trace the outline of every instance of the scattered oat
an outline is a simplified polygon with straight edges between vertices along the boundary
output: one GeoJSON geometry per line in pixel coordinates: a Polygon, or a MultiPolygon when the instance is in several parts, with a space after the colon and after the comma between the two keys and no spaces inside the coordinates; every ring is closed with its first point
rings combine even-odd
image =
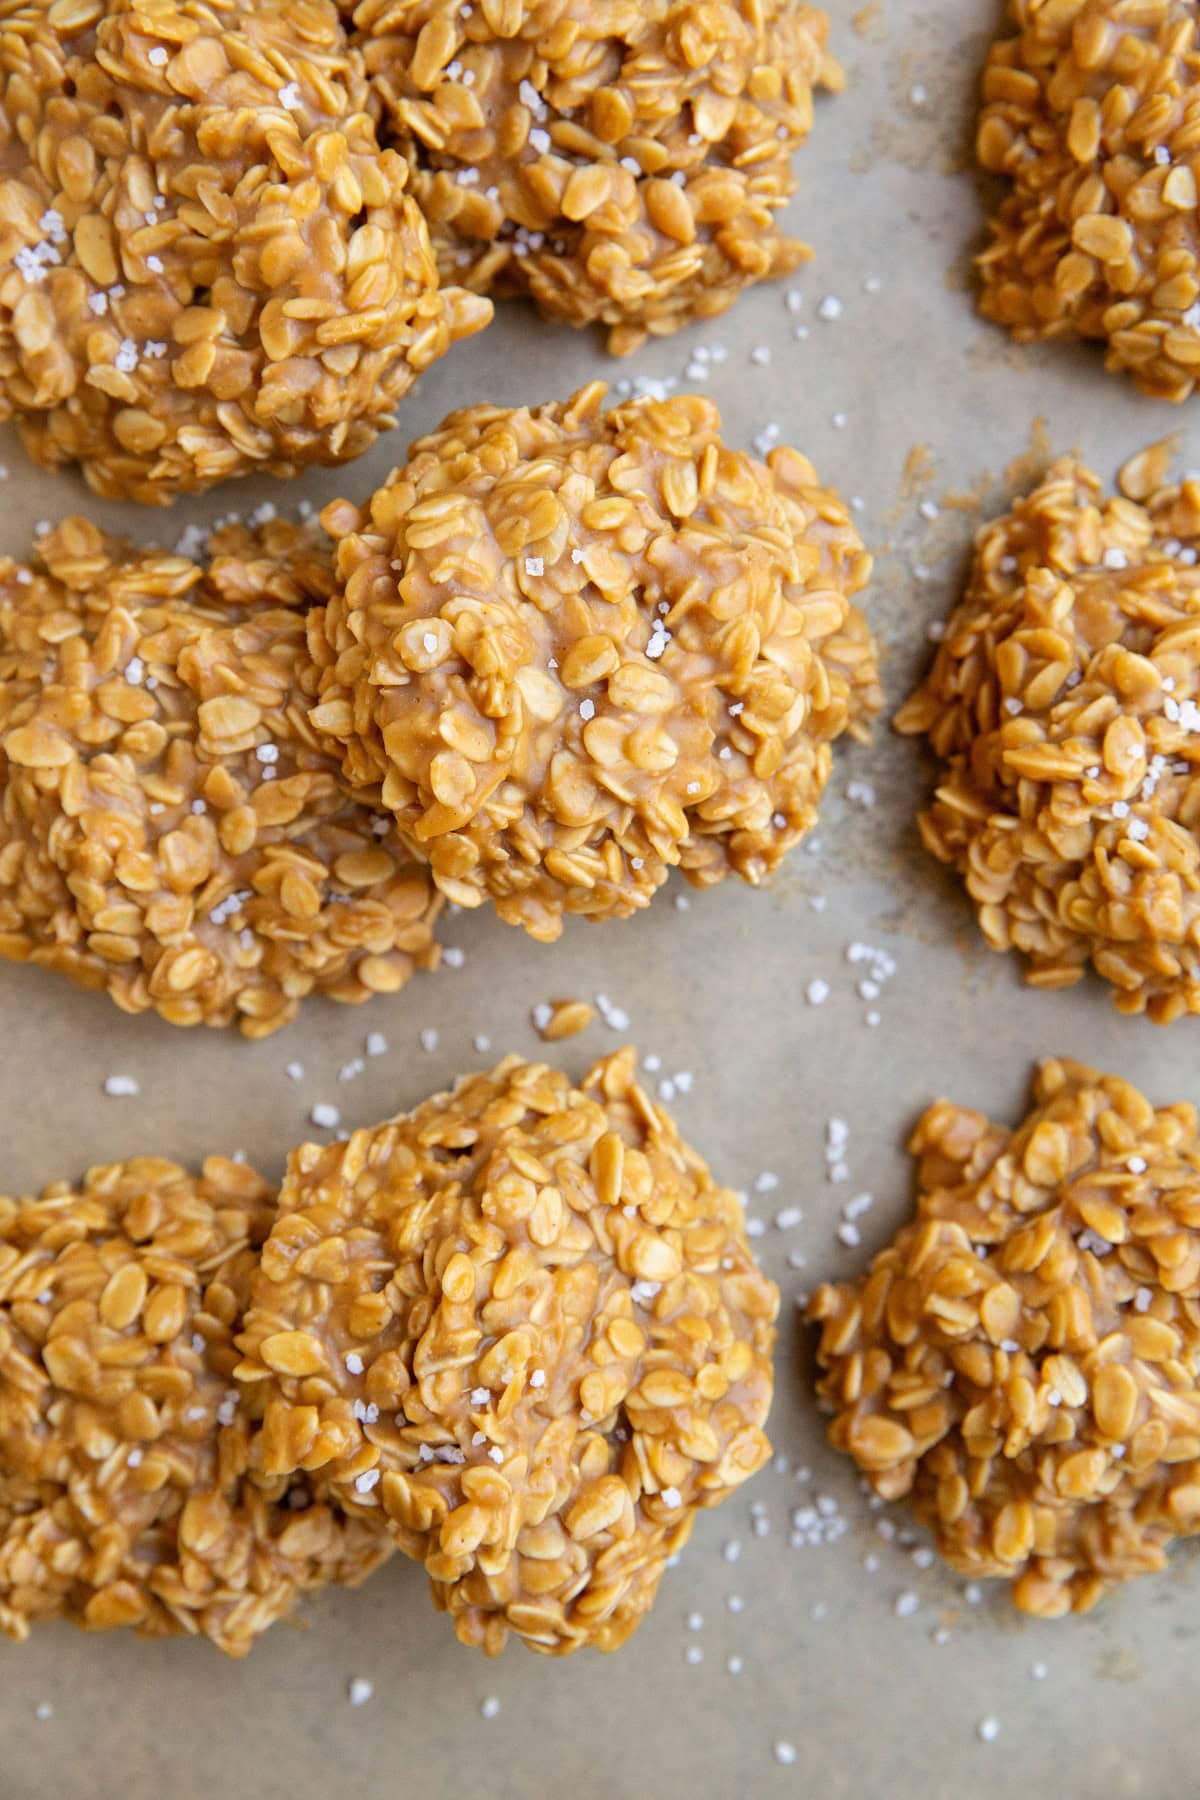
{"type": "Polygon", "coordinates": [[[533,1010],[533,1020],[535,1027],[544,1040],[551,1042],[559,1041],[576,1035],[588,1027],[596,1017],[596,1009],[586,1001],[561,999],[536,1006],[533,1010]]]}

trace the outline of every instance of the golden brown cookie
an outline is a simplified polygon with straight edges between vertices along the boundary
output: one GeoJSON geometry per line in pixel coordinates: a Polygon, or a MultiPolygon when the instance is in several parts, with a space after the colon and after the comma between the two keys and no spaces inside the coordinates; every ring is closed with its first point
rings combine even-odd
{"type": "Polygon", "coordinates": [[[1200,816],[1200,668],[1194,646],[1200,615],[1200,483],[1163,481],[1165,457],[1157,447],[1125,465],[1120,497],[1106,497],[1097,476],[1071,457],[1055,462],[1035,489],[980,532],[969,580],[925,681],[896,716],[897,730],[924,733],[945,767],[920,829],[928,849],[960,870],[992,948],[1015,948],[1028,958],[1027,979],[1039,987],[1060,988],[1079,980],[1088,962],[1114,986],[1117,1008],[1165,1022],[1200,1009],[1200,845],[1195,834],[1200,816]]]}
{"type": "Polygon", "coordinates": [[[127,1012],[155,1010],[174,1024],[238,1025],[247,1036],[261,1037],[288,1022],[311,992],[354,1003],[401,987],[415,968],[437,965],[432,930],[441,902],[425,871],[388,840],[383,823],[346,794],[335,762],[320,749],[308,721],[305,605],[329,591],[329,566],[315,533],[276,521],[260,528],[226,527],[215,535],[209,561],[134,547],[74,518],[43,538],[32,566],[0,562],[0,954],[56,970],[86,987],[104,989],[127,1012]]]}
{"type": "Polygon", "coordinates": [[[242,1336],[238,1380],[266,1397],[261,1457],[269,1477],[304,1471],[351,1514],[375,1521],[429,1571],[437,1606],[452,1613],[460,1640],[498,1653],[511,1630],[545,1655],[621,1644],[651,1604],[665,1561],[687,1540],[697,1509],[719,1503],[764,1463],[777,1292],[754,1265],[739,1206],[636,1083],[630,1049],[599,1062],[578,1089],[548,1067],[511,1058],[389,1122],[330,1147],[304,1146],[293,1154],[242,1336]]]}
{"type": "Polygon", "coordinates": [[[1200,97],[1196,11],[1186,0],[1011,0],[1016,33],[993,44],[985,72],[976,150],[982,167],[1009,182],[990,224],[991,241],[979,259],[982,311],[1021,341],[1077,336],[1104,341],[1106,369],[1130,372],[1140,389],[1177,402],[1191,395],[1200,365],[1200,252],[1194,126],[1200,97]]]}
{"type": "Polygon", "coordinates": [[[718,411],[704,397],[640,400],[601,412],[604,386],[596,382],[566,402],[512,411],[481,405],[451,416],[360,510],[338,502],[323,517],[337,539],[337,592],[310,615],[312,655],[322,671],[313,724],[340,747],[350,786],[394,813],[403,843],[428,859],[440,891],[464,907],[491,900],[502,918],[547,941],[560,935],[563,913],[622,918],[647,904],[675,865],[702,888],[733,872],[758,885],[810,828],[831,766],[831,741],[846,730],[860,737],[881,700],[873,642],[853,600],[872,566],[842,504],[797,452],[780,447],[763,464],[722,444],[718,411]]]}
{"type": "Polygon", "coordinates": [[[1065,1060],[1042,1063],[1034,1081],[1031,1110],[1014,1133],[943,1100],[927,1111],[909,1146],[918,1161],[916,1218],[878,1255],[862,1280],[821,1286],[808,1312],[821,1325],[819,1395],[833,1414],[830,1441],[853,1456],[877,1495],[908,1499],[949,1564],[962,1573],[1008,1579],[1019,1608],[1046,1618],[1088,1609],[1115,1583],[1164,1567],[1169,1540],[1200,1531],[1200,1142],[1192,1106],[1154,1107],[1128,1083],[1065,1060]]]}
{"type": "Polygon", "coordinates": [[[377,146],[359,53],[350,51],[332,0],[30,0],[17,0],[0,23],[0,415],[15,416],[30,454],[47,468],[77,463],[100,494],[155,503],[252,471],[292,476],[307,465],[349,461],[394,422],[395,406],[420,371],[491,316],[489,304],[458,288],[440,292],[429,239],[400,156],[377,146]]]}
{"type": "Polygon", "coordinates": [[[796,190],[790,160],[812,125],[814,89],[842,87],[843,73],[827,50],[828,18],[816,8],[782,0],[509,0],[464,8],[455,0],[361,0],[352,17],[383,116],[384,130],[413,167],[413,190],[429,220],[443,277],[480,291],[527,292],[545,313],[577,326],[604,323],[615,353],[724,311],[747,284],[790,270],[810,252],[780,229],[776,214],[796,190]]]}
{"type": "Polygon", "coordinates": [[[244,1299],[274,1209],[271,1189],[248,1167],[214,1156],[195,1178],[170,1161],[141,1157],[89,1171],[78,1191],[58,1182],[38,1199],[0,1200],[0,1630],[21,1641],[38,1620],[61,1615],[90,1630],[130,1625],[144,1635],[203,1634],[230,1655],[242,1655],[273,1621],[289,1612],[298,1593],[329,1581],[356,1582],[388,1554],[387,1539],[312,1498],[306,1482],[254,1481],[247,1474],[253,1426],[231,1377],[244,1299]]]}

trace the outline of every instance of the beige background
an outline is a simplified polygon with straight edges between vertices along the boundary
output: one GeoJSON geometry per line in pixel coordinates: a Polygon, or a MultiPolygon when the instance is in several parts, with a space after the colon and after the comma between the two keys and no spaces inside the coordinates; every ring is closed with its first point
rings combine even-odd
{"type": "MultiPolygon", "coordinates": [[[[188,1800],[220,1790],[274,1800],[373,1794],[616,1797],[804,1794],[988,1799],[1051,1781],[1059,1798],[1193,1793],[1197,1566],[1190,1552],[1080,1622],[1021,1622],[999,1590],[972,1606],[957,1580],[880,1537],[849,1467],[825,1451],[805,1376],[793,1297],[818,1276],[855,1270],[903,1217],[910,1200],[902,1140],[918,1109],[939,1093],[1016,1116],[1033,1055],[1068,1051],[1129,1075],[1158,1099],[1200,1098],[1196,1023],[1163,1030],[1115,1015],[1099,984],[1060,997],[1023,990],[1013,964],[984,952],[959,890],[917,850],[912,813],[931,776],[919,750],[882,730],[871,750],[841,756],[814,854],[801,850],[768,893],[730,884],[677,911],[668,893],[640,920],[602,930],[576,922],[550,951],[480,914],[450,923],[467,961],[365,1010],[316,1004],[297,1026],[262,1045],[131,1018],[36,973],[0,966],[0,1092],[8,1119],[0,1181],[14,1192],[142,1148],[189,1158],[235,1147],[274,1173],[317,1099],[336,1102],[348,1123],[370,1122],[485,1060],[473,1040],[534,1054],[528,1009],[538,998],[604,992],[631,1015],[631,1038],[695,1080],[676,1110],[724,1181],[749,1189],[763,1170],[781,1179],[749,1207],[769,1223],[758,1247],[786,1293],[772,1434],[788,1465],[703,1522],[644,1629],[619,1656],[546,1664],[514,1646],[497,1665],[459,1648],[428,1606],[420,1573],[397,1561],[363,1591],[310,1602],[303,1630],[280,1628],[242,1665],[190,1642],[155,1645],[49,1627],[22,1649],[0,1644],[0,1800],[63,1794],[98,1800],[188,1800]],[[869,1030],[845,948],[856,938],[885,949],[897,963],[869,1030]],[[849,1526],[832,1546],[789,1548],[788,1512],[820,1492],[849,1526]],[[824,1179],[824,1121],[836,1113],[850,1124],[849,1184],[824,1179]],[[841,1203],[864,1190],[878,1196],[855,1252],[834,1239],[841,1203]],[[336,1073],[372,1028],[388,1033],[392,1051],[344,1086],[336,1073]],[[114,1071],[139,1078],[137,1100],[106,1100],[101,1083],[114,1071]],[[371,1703],[352,1709],[345,1690],[354,1676],[374,1682],[371,1703]],[[851,778],[875,783],[872,810],[847,801],[851,778]],[[833,988],[826,1005],[806,1005],[804,986],[818,976],[833,988]],[[795,1203],[804,1224],[777,1230],[773,1213],[795,1203]],[[753,1535],[750,1503],[761,1504],[770,1535],[753,1535]],[[975,1731],[988,1715],[1001,1727],[989,1745],[975,1731]],[[423,1053],[418,1031],[434,1026],[440,1047],[423,1053]],[[795,1746],[794,1765],[774,1761],[777,1741],[795,1746]],[[283,1072],[295,1058],[308,1072],[298,1087],[283,1072]],[[919,1609],[897,1616],[899,1595],[917,1595],[919,1609]]],[[[0,496],[0,548],[23,553],[34,521],[83,506],[141,536],[171,543],[183,525],[257,502],[362,493],[453,404],[547,399],[596,374],[681,381],[695,345],[724,345],[709,385],[738,444],[773,422],[847,492],[864,497],[863,528],[881,554],[871,605],[894,705],[927,655],[924,627],[947,609],[973,520],[950,510],[927,522],[900,478],[911,445],[928,444],[936,471],[926,498],[1003,471],[1043,414],[1055,447],[1081,446],[1107,476],[1132,448],[1175,427],[1200,462],[1194,416],[1141,399],[1084,351],[1018,352],[974,317],[962,271],[980,216],[965,151],[990,5],[881,3],[865,35],[851,31],[847,0],[831,0],[849,91],[820,108],[792,218],[817,248],[793,315],[780,288],[758,289],[728,318],[611,366],[596,343],[539,324],[520,306],[433,372],[405,408],[400,431],[357,466],[292,487],[245,483],[162,515],[94,503],[74,481],[33,475],[13,440],[0,496]],[[815,317],[827,294],[844,303],[836,323],[815,317]]],[[[572,1070],[619,1039],[600,1025],[561,1049],[572,1070]]]]}

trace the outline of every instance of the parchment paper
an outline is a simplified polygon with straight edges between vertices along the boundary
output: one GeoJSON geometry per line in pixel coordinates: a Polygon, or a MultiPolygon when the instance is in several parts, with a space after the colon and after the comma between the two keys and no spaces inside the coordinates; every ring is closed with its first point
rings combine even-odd
{"type": "MultiPolygon", "coordinates": [[[[849,1465],[825,1449],[793,1300],[823,1275],[857,1269],[909,1211],[904,1138],[920,1108],[941,1093],[1016,1118],[1034,1056],[1066,1051],[1127,1075],[1159,1100],[1200,1099],[1199,1022],[1160,1029],[1116,1015],[1098,982],[1061,996],[1025,990],[1013,962],[985,951],[958,886],[919,852],[912,815],[933,774],[921,750],[881,729],[871,749],[841,754],[814,852],[801,850],[767,893],[731,882],[678,911],[673,887],[639,920],[599,929],[576,921],[549,951],[481,913],[451,923],[466,962],[361,1010],[315,1003],[295,1027],[263,1044],[132,1018],[43,974],[0,964],[1,1187],[13,1193],[141,1149],[187,1158],[238,1148],[273,1173],[319,1099],[337,1103],[347,1124],[371,1122],[507,1050],[539,1051],[528,1010],[539,998],[603,994],[630,1013],[630,1038],[693,1083],[674,1103],[684,1127],[767,1227],[757,1246],[785,1294],[773,1436],[786,1463],[701,1524],[647,1624],[618,1656],[547,1663],[515,1645],[494,1665],[460,1647],[428,1605],[422,1573],[398,1559],[362,1591],[310,1601],[302,1629],[279,1628],[241,1665],[198,1643],[149,1644],[46,1627],[23,1649],[0,1643],[0,1800],[200,1800],[200,1796],[486,1796],[493,1800],[802,1795],[989,1800],[1052,1784],[1057,1796],[1162,1796],[1195,1792],[1193,1640],[1200,1594],[1195,1554],[1177,1551],[1167,1575],[1133,1584],[1083,1621],[1023,1622],[998,1587],[972,1605],[960,1581],[882,1536],[849,1465]],[[847,1526],[835,1543],[791,1549],[788,1515],[821,1495],[847,1526]],[[856,941],[884,950],[897,966],[877,1000],[861,1000],[846,948],[856,941]],[[827,1182],[823,1143],[831,1115],[849,1124],[848,1183],[827,1182]],[[872,1193],[858,1250],[836,1241],[842,1203],[872,1193]],[[392,1045],[353,1083],[336,1080],[372,1029],[392,1045]],[[105,1098],[109,1073],[135,1075],[138,1099],[105,1098]],[[822,1006],[806,1003],[805,986],[819,977],[833,990],[822,1006]],[[367,1705],[347,1703],[352,1677],[375,1685],[367,1705]],[[778,1230],[776,1211],[799,1205],[804,1223],[778,1230]],[[437,1050],[420,1049],[421,1028],[437,1028],[437,1050]]],[[[464,402],[550,399],[597,375],[683,382],[696,345],[725,347],[709,378],[732,441],[746,445],[770,423],[813,458],[823,476],[865,501],[859,520],[881,553],[870,608],[894,706],[928,656],[927,623],[945,615],[976,518],[949,508],[927,520],[917,503],[1001,474],[1042,414],[1054,448],[1081,447],[1108,478],[1132,449],[1175,428],[1200,462],[1197,415],[1141,399],[1085,349],[1018,350],[974,316],[965,270],[981,214],[967,153],[978,68],[994,16],[989,0],[882,1],[856,33],[849,0],[830,0],[849,91],[820,106],[791,219],[818,254],[790,287],[753,291],[727,318],[611,364],[596,341],[540,323],[521,305],[432,371],[404,407],[399,430],[356,466],[294,484],[240,483],[164,514],[95,502],[77,482],[32,471],[14,438],[1,444],[0,548],[23,554],[34,521],[82,508],[143,538],[172,543],[184,525],[257,504],[367,494],[415,435],[464,402]],[[923,489],[901,479],[914,444],[928,445],[933,480],[923,489]],[[817,316],[824,296],[841,300],[840,318],[817,316]]],[[[557,1052],[575,1073],[621,1037],[599,1025],[557,1052]]]]}

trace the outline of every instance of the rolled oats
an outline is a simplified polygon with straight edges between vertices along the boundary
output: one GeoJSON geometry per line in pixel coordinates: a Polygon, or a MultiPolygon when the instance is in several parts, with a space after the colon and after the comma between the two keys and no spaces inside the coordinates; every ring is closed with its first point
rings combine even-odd
{"type": "Polygon", "coordinates": [[[89,1171],[78,1191],[58,1182],[37,1199],[0,1199],[0,1629],[20,1642],[41,1619],[62,1615],[91,1630],[130,1625],[144,1635],[203,1634],[232,1656],[246,1653],[258,1633],[289,1611],[298,1592],[327,1581],[358,1581],[387,1555],[387,1539],[312,1498],[306,1481],[253,1481],[247,1472],[254,1425],[232,1373],[244,1298],[274,1208],[270,1187],[246,1165],[211,1157],[197,1178],[170,1162],[146,1156],[89,1171]]]}
{"type": "Polygon", "coordinates": [[[440,292],[430,243],[401,157],[377,144],[359,52],[349,50],[332,0],[35,0],[4,0],[0,22],[0,416],[16,416],[29,454],[49,468],[77,462],[100,494],[155,503],[255,469],[291,476],[309,463],[335,464],[359,455],[394,419],[395,405],[421,370],[491,316],[489,304],[459,288],[440,292]]]}
{"type": "Polygon", "coordinates": [[[1107,369],[1130,372],[1140,389],[1177,402],[1191,395],[1200,365],[1200,231],[1197,220],[1195,132],[1198,41],[1195,7],[1184,0],[1011,0],[1017,34],[993,44],[985,72],[976,152],[983,167],[1011,182],[991,221],[991,242],[979,258],[982,311],[1023,341],[1076,335],[1105,341],[1107,369]]]}
{"type": "Polygon", "coordinates": [[[651,1604],[665,1561],[687,1540],[697,1508],[715,1505],[764,1464],[777,1291],[757,1270],[742,1231],[740,1208],[636,1083],[629,1049],[597,1063],[579,1090],[548,1067],[511,1058],[394,1120],[328,1148],[306,1145],[293,1154],[245,1324],[238,1380],[263,1398],[262,1468],[269,1479],[304,1471],[352,1515],[374,1521],[429,1571],[437,1605],[452,1614],[460,1639],[498,1653],[511,1630],[545,1655],[621,1644],[651,1604]]]}
{"type": "Polygon", "coordinates": [[[1060,989],[1078,980],[1088,962],[1114,986],[1119,1010],[1147,1013],[1160,1024],[1200,1009],[1200,843],[1195,832],[1200,813],[1200,569],[1200,482],[1165,483],[1165,452],[1156,445],[1124,465],[1122,495],[1106,499],[1097,476],[1072,458],[1059,459],[1011,512],[981,530],[965,595],[952,616],[928,678],[896,716],[897,730],[925,733],[945,767],[932,805],[919,822],[926,847],[961,871],[989,945],[1024,953],[1033,985],[1060,989]]]}
{"type": "Polygon", "coordinates": [[[780,230],[775,214],[796,191],[790,161],[812,126],[814,88],[841,89],[843,74],[827,50],[826,14],[792,0],[682,0],[495,0],[465,9],[455,0],[362,0],[352,15],[385,127],[413,168],[413,189],[430,223],[443,280],[465,281],[471,289],[527,292],[545,312],[579,326],[603,322],[615,353],[725,310],[745,285],[793,269],[809,250],[780,230]]]}
{"type": "Polygon", "coordinates": [[[1073,1062],[1051,1060],[1036,1073],[1031,1111],[1013,1133],[945,1100],[928,1109],[909,1146],[917,1160],[917,1213],[859,1281],[821,1286],[808,1314],[821,1325],[819,1394],[834,1415],[830,1441],[854,1457],[877,1495],[907,1498],[950,1564],[965,1574],[1009,1579],[1017,1606],[1045,1618],[1090,1608],[1113,1584],[1163,1567],[1169,1540],[1200,1531],[1200,1148],[1195,1111],[1185,1104],[1156,1109],[1128,1083],[1073,1062]]]}
{"type": "Polygon", "coordinates": [[[127,1012],[154,1010],[176,1025],[237,1023],[247,1036],[262,1037],[295,1017],[300,1000],[314,991],[348,1002],[399,989],[414,968],[436,965],[432,927],[441,903],[425,872],[376,833],[376,818],[345,793],[336,764],[320,749],[307,722],[305,606],[329,592],[329,566],[314,533],[277,521],[256,530],[228,526],[214,536],[209,562],[131,546],[73,518],[43,538],[31,569],[0,562],[0,955],[35,963],[107,993],[127,1012]]]}
{"type": "Polygon", "coordinates": [[[338,540],[335,595],[310,614],[310,651],[321,673],[313,726],[340,747],[351,788],[393,812],[404,844],[427,859],[445,896],[469,908],[491,899],[502,918],[547,941],[560,934],[564,912],[620,918],[647,904],[675,865],[697,886],[710,886],[732,871],[758,885],[810,828],[831,764],[831,741],[846,730],[860,737],[881,700],[873,642],[853,600],[872,566],[838,496],[820,487],[807,459],[781,446],[762,464],[721,444],[716,407],[700,396],[636,401],[602,414],[599,382],[563,403],[512,411],[482,405],[452,415],[361,509],[335,502],[322,517],[338,540]]]}

